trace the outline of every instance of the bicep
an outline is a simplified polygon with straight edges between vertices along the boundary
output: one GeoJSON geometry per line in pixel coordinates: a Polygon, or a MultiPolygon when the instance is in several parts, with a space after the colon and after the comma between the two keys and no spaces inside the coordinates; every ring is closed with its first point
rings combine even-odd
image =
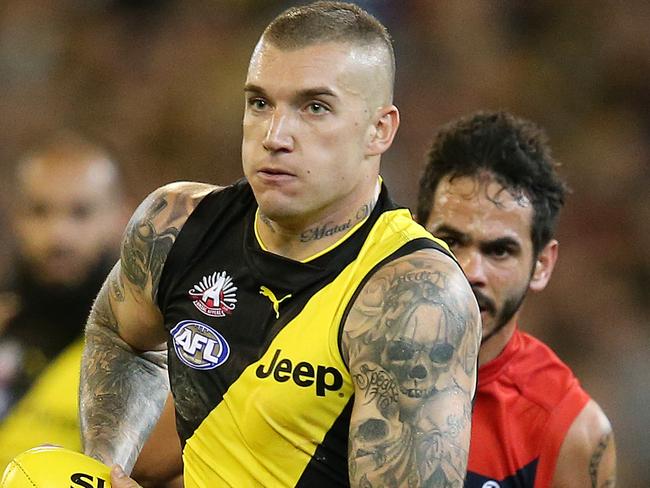
{"type": "Polygon", "coordinates": [[[553,480],[552,488],[614,488],[616,480],[616,453],[613,432],[609,421],[596,402],[591,399],[573,422],[566,435],[559,453],[553,480]]]}
{"type": "Polygon", "coordinates": [[[107,279],[104,292],[108,295],[109,307],[113,314],[117,334],[128,344],[133,348],[144,351],[162,349],[166,340],[166,335],[163,325],[163,317],[157,306],[147,293],[132,284],[125,275],[122,264],[118,262],[107,279]]]}
{"type": "Polygon", "coordinates": [[[465,473],[470,434],[471,400],[475,386],[476,362],[480,333],[478,309],[470,289],[458,267],[448,258],[424,250],[386,265],[364,286],[355,302],[344,328],[344,344],[355,388],[355,401],[351,421],[349,460],[351,478],[354,483],[378,486],[391,482],[425,484],[434,480],[462,481],[465,473]]]}
{"type": "Polygon", "coordinates": [[[163,317],[157,305],[157,296],[164,265],[171,249],[183,225],[194,208],[205,194],[215,188],[209,185],[194,183],[175,183],[160,188],[148,196],[136,210],[127,226],[121,248],[120,259],[107,280],[104,291],[117,324],[117,332],[128,344],[139,350],[161,349],[166,337],[163,326],[163,317]]]}

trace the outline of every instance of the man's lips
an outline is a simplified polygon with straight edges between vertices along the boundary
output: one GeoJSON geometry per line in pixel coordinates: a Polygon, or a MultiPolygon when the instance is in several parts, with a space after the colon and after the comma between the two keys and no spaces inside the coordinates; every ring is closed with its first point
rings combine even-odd
{"type": "Polygon", "coordinates": [[[286,169],[281,168],[265,167],[257,171],[257,175],[263,180],[268,181],[282,181],[294,178],[297,176],[286,169]]]}

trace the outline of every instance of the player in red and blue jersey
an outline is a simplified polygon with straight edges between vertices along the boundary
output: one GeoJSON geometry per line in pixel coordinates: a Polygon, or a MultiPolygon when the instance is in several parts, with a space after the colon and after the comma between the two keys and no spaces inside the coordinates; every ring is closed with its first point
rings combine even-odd
{"type": "Polygon", "coordinates": [[[447,242],[467,276],[479,303],[483,325],[483,337],[479,354],[479,381],[472,419],[472,431],[466,488],[549,487],[613,487],[615,483],[615,445],[610,423],[596,402],[583,390],[571,371],[545,344],[520,330],[518,325],[521,306],[528,291],[541,291],[548,283],[558,255],[558,242],[552,236],[558,213],[564,202],[565,186],[557,174],[544,133],[534,124],[506,113],[478,113],[449,124],[439,131],[431,149],[425,171],[420,182],[417,217],[434,235],[447,242]]]}

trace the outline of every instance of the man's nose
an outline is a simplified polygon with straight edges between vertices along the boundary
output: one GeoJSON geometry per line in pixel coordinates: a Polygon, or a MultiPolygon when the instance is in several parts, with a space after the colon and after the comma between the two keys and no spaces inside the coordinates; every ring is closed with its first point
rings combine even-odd
{"type": "Polygon", "coordinates": [[[266,150],[273,152],[289,152],[293,151],[294,145],[294,141],[291,129],[291,116],[281,109],[276,109],[269,121],[269,125],[263,141],[263,145],[266,150]]]}
{"type": "Polygon", "coordinates": [[[462,268],[468,280],[472,286],[485,286],[487,281],[485,271],[485,265],[483,257],[480,252],[472,250],[468,250],[457,257],[462,268]]]}

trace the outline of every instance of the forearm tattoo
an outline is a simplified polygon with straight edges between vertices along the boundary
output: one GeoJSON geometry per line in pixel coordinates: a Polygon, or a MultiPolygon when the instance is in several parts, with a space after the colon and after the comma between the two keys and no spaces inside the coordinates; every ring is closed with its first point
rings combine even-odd
{"type": "Polygon", "coordinates": [[[355,411],[363,412],[352,416],[349,451],[350,476],[354,486],[372,487],[389,486],[461,487],[464,479],[468,452],[471,417],[471,392],[474,385],[477,353],[480,338],[478,312],[468,287],[460,286],[460,271],[453,266],[414,255],[399,260],[381,270],[364,288],[356,301],[345,328],[344,342],[355,386],[355,411]]]}
{"type": "MultiPolygon", "coordinates": [[[[155,307],[157,289],[164,263],[183,223],[200,197],[213,188],[204,184],[184,185],[182,193],[159,191],[142,204],[128,225],[122,247],[120,264],[112,271],[99,294],[91,312],[86,329],[86,345],[83,356],[80,395],[80,407],[84,448],[87,453],[106,462],[118,463],[130,471],[150,430],[157,420],[168,392],[168,380],[166,370],[166,351],[138,352],[120,338],[121,327],[116,318],[115,307],[126,307],[119,310],[130,310],[134,307],[155,307]]],[[[139,316],[139,311],[131,314],[139,316]]]]}
{"type": "Polygon", "coordinates": [[[86,345],[82,359],[80,398],[81,429],[85,452],[107,463],[118,463],[129,471],[135,463],[139,452],[162,409],[168,390],[168,383],[166,371],[166,355],[165,351],[137,353],[119,338],[117,322],[110,303],[111,299],[119,301],[124,291],[113,272],[100,292],[91,312],[86,331],[86,345]]]}
{"type": "Polygon", "coordinates": [[[592,488],[612,488],[616,485],[615,474],[610,474],[604,481],[602,478],[602,472],[600,477],[599,474],[599,470],[605,453],[613,442],[613,436],[611,432],[604,435],[599,439],[599,442],[594,451],[590,460],[589,471],[592,488]]]}

